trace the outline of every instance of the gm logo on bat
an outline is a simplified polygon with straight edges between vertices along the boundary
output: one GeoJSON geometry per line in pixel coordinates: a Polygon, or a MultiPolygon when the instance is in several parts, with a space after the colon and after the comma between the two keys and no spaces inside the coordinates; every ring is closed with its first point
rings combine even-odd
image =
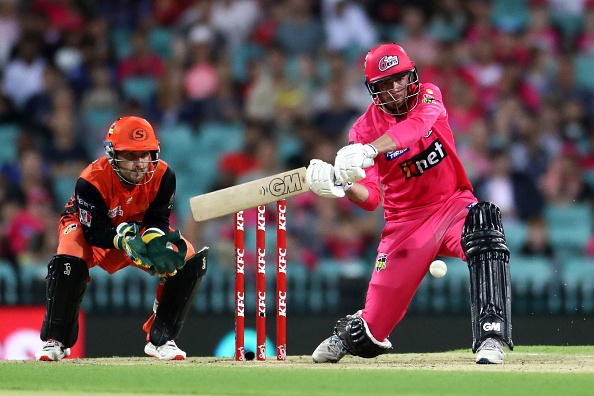
{"type": "Polygon", "coordinates": [[[262,186],[260,189],[260,194],[263,196],[270,194],[276,197],[279,197],[294,192],[303,190],[303,184],[305,181],[301,179],[298,172],[287,175],[281,178],[275,178],[271,180],[268,186],[262,186]]]}

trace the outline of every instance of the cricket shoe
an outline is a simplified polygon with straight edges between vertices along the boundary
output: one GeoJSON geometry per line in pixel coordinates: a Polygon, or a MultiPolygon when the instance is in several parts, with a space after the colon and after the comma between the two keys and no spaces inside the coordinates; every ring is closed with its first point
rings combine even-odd
{"type": "Polygon", "coordinates": [[[504,358],[506,355],[503,350],[501,342],[493,338],[487,338],[480,346],[477,351],[476,360],[476,364],[503,364],[504,358]]]}
{"type": "Polygon", "coordinates": [[[149,341],[146,345],[144,349],[145,353],[149,356],[155,357],[161,360],[186,360],[186,353],[177,347],[175,341],[169,340],[164,344],[160,346],[156,346],[149,341]]]}
{"type": "Polygon", "coordinates": [[[315,350],[312,355],[312,358],[315,363],[337,363],[341,358],[345,356],[348,352],[340,339],[337,335],[332,335],[332,336],[323,341],[315,350]]]}
{"type": "Polygon", "coordinates": [[[63,358],[68,357],[71,353],[71,349],[64,346],[60,341],[52,340],[47,340],[44,344],[43,348],[35,354],[36,360],[41,361],[59,361],[63,358]]]}

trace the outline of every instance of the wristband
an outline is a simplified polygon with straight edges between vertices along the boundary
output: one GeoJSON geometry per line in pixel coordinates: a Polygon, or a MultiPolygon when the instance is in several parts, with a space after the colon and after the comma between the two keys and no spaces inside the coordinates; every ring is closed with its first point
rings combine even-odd
{"type": "Polygon", "coordinates": [[[364,144],[363,147],[364,154],[369,158],[374,158],[378,155],[378,151],[373,145],[369,144],[364,144]]]}

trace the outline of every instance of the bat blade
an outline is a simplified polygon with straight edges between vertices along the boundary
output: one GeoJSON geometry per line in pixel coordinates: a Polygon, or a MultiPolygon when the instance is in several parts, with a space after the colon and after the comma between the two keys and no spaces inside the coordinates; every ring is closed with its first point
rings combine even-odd
{"type": "Polygon", "coordinates": [[[190,198],[190,206],[193,218],[197,222],[212,219],[281,200],[308,192],[309,188],[306,181],[306,168],[303,167],[230,187],[190,198]]]}

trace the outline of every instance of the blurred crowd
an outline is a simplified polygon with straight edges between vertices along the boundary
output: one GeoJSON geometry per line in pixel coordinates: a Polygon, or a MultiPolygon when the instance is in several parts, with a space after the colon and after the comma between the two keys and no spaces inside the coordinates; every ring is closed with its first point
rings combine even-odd
{"type": "MultiPolygon", "coordinates": [[[[217,265],[233,267],[233,216],[201,224],[192,222],[187,197],[308,164],[315,157],[332,163],[336,150],[347,142],[348,129],[371,102],[363,82],[363,60],[367,51],[381,42],[395,42],[403,46],[417,66],[421,82],[432,82],[441,88],[461,158],[479,199],[495,202],[501,209],[506,227],[524,230],[516,249],[526,255],[553,257],[558,253],[549,236],[551,224],[545,213],[551,208],[581,206],[589,214],[594,204],[594,0],[176,0],[0,0],[0,186],[1,257],[15,266],[45,265],[56,251],[58,218],[73,189],[75,180],[86,165],[103,154],[102,142],[111,122],[123,115],[143,116],[153,124],[162,143],[162,159],[171,164],[179,179],[174,224],[197,245],[210,245],[217,265]],[[189,162],[209,160],[211,165],[184,166],[175,149],[179,129],[190,131],[195,147],[178,147],[189,162]],[[224,139],[207,150],[206,135],[209,128],[224,134],[229,130],[239,131],[239,139],[224,139]]],[[[309,193],[289,200],[289,260],[314,269],[326,261],[373,263],[375,252],[369,250],[384,224],[380,212],[364,212],[345,200],[320,199],[309,193]]],[[[594,255],[594,248],[586,240],[577,255],[594,255]]],[[[246,221],[255,225],[255,213],[247,212],[246,221]]],[[[583,218],[589,235],[591,226],[589,218],[583,218]]],[[[273,206],[267,215],[273,220],[273,206]]]]}

